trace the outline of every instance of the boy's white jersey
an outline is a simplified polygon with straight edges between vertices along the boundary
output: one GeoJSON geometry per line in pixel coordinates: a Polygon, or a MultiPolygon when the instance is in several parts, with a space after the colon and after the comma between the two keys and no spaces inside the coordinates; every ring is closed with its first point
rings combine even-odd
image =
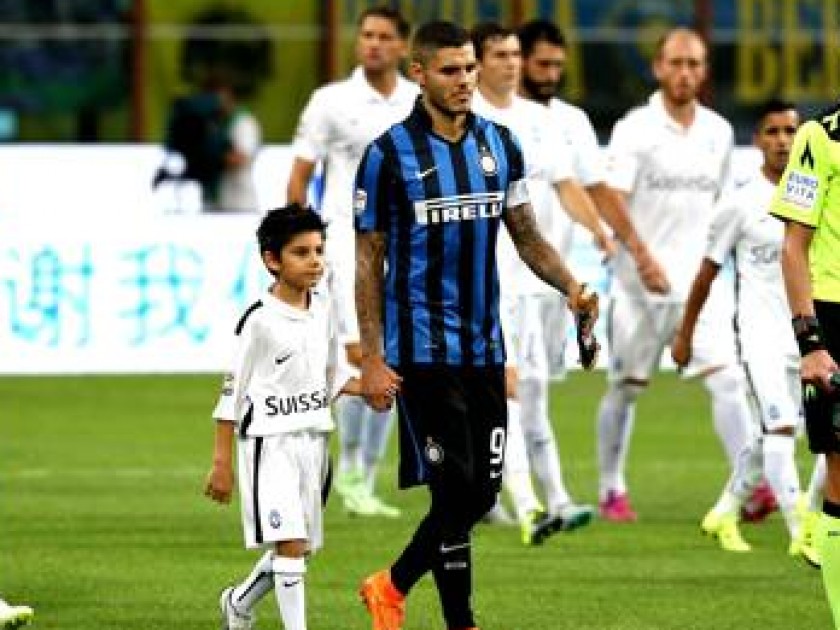
{"type": "Polygon", "coordinates": [[[326,178],[321,214],[329,224],[337,221],[352,231],[354,181],[358,166],[367,145],[393,125],[409,115],[419,92],[416,85],[399,75],[396,90],[386,98],[367,82],[362,67],[357,67],[347,79],[326,85],[314,91],[301,116],[293,143],[294,155],[311,162],[324,162],[326,178]]]}
{"type": "MultiPolygon", "coordinates": [[[[552,98],[549,102],[548,108],[560,130],[562,142],[556,150],[564,152],[571,159],[574,177],[585,187],[605,181],[604,160],[598,142],[596,133],[587,114],[580,108],[557,98],[552,98]]],[[[557,206],[552,227],[551,240],[562,256],[568,256],[573,243],[573,233],[574,223],[562,207],[559,200],[555,198],[554,202],[557,206]]]]}
{"type": "Polygon", "coordinates": [[[236,345],[231,370],[226,376],[221,394],[213,414],[214,418],[234,421],[241,437],[266,436],[303,430],[330,431],[334,427],[330,411],[330,403],[353,375],[352,370],[343,359],[345,352],[337,338],[331,301],[324,290],[317,289],[310,292],[310,304],[307,310],[296,309],[268,293],[248,308],[236,327],[236,345]]]}
{"type": "Polygon", "coordinates": [[[665,296],[654,296],[646,291],[639,278],[635,263],[626,250],[621,247],[615,257],[612,291],[638,299],[682,302],[686,299],[697,268],[702,258],[715,202],[728,181],[734,137],[731,125],[716,113],[700,105],[696,106],[694,122],[686,129],[674,121],[666,111],[661,93],[656,91],[650,98],[648,104],[630,111],[614,126],[606,160],[607,182],[613,187],[629,193],[630,214],[638,233],[656,259],[664,266],[672,290],[665,296]]]}
{"type": "Polygon", "coordinates": [[[783,356],[794,361],[798,359],[799,354],[790,324],[791,315],[786,296],[781,265],[781,254],[784,237],[784,223],[767,213],[776,187],[760,171],[739,188],[726,194],[720,201],[710,231],[706,257],[721,265],[730,253],[734,255],[736,278],[736,323],[742,358],[751,362],[767,356],[783,356]]]}
{"type": "MultiPolygon", "coordinates": [[[[562,132],[546,108],[515,94],[510,107],[500,108],[489,103],[477,89],[473,95],[472,110],[476,114],[510,129],[519,142],[523,154],[528,192],[538,225],[543,234],[550,236],[555,213],[563,211],[555,203],[556,194],[554,184],[572,177],[572,163],[568,154],[561,148],[562,132]]],[[[504,291],[511,291],[516,294],[542,293],[553,290],[535,276],[520,259],[507,233],[504,229],[499,236],[498,255],[499,272],[504,291]]]]}

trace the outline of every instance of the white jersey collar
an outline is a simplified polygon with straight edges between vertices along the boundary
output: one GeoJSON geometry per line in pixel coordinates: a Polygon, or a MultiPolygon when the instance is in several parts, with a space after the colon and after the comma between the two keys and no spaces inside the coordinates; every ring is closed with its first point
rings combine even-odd
{"type": "Polygon", "coordinates": [[[675,120],[672,117],[665,108],[664,101],[661,90],[656,90],[649,98],[649,106],[655,111],[657,115],[668,129],[683,134],[690,133],[701,121],[703,114],[703,107],[698,103],[695,104],[695,117],[690,126],[685,127],[675,120]]]}
{"type": "Polygon", "coordinates": [[[273,295],[269,290],[266,295],[264,301],[267,307],[271,308],[287,319],[296,320],[303,320],[312,318],[312,304],[313,300],[317,299],[317,291],[313,289],[310,293],[310,301],[308,310],[302,310],[294,307],[273,295]]]}
{"type": "Polygon", "coordinates": [[[372,103],[400,101],[406,98],[412,99],[416,90],[413,89],[414,84],[406,79],[399,73],[397,75],[397,83],[393,92],[390,96],[386,96],[375,89],[367,80],[364,73],[364,69],[358,65],[351,74],[350,81],[360,92],[365,94],[368,101],[372,103]]]}

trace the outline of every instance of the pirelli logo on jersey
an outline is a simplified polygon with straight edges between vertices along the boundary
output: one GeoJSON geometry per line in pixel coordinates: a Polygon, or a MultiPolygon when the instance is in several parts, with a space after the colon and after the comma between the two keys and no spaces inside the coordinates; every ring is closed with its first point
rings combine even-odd
{"type": "Polygon", "coordinates": [[[784,185],[783,201],[807,211],[812,210],[815,206],[819,184],[818,178],[812,175],[802,173],[795,171],[790,171],[784,185]]]}
{"type": "Polygon", "coordinates": [[[452,196],[426,200],[414,201],[414,207],[417,224],[429,225],[489,218],[500,217],[503,211],[504,192],[492,192],[452,196]]]}

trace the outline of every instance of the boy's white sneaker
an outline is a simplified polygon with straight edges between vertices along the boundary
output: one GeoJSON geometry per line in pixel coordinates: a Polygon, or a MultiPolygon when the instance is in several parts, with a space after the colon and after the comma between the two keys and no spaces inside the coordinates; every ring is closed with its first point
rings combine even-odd
{"type": "Polygon", "coordinates": [[[219,602],[221,618],[221,626],[222,630],[251,630],[253,627],[254,615],[251,613],[243,614],[236,610],[231,599],[234,588],[233,586],[228,586],[221,592],[219,602]]]}

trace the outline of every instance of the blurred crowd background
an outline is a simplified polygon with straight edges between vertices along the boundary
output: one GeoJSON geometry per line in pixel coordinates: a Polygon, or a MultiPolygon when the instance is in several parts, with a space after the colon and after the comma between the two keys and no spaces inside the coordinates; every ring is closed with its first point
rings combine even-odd
{"type": "Polygon", "coordinates": [[[162,142],[172,99],[193,89],[210,72],[227,76],[262,124],[265,143],[289,143],[299,112],[314,87],[345,75],[353,64],[353,41],[356,17],[367,6],[386,4],[401,10],[415,24],[441,17],[468,26],[485,19],[514,24],[535,17],[551,19],[563,28],[569,40],[569,63],[563,96],[587,110],[604,142],[614,121],[631,105],[643,102],[653,85],[648,62],[655,42],[662,30],[674,25],[694,25],[711,41],[712,74],[704,99],[734,123],[739,143],[748,143],[755,105],[774,95],[795,101],[807,116],[832,103],[840,92],[840,0],[205,0],[0,0],[0,142],[162,142]]]}

